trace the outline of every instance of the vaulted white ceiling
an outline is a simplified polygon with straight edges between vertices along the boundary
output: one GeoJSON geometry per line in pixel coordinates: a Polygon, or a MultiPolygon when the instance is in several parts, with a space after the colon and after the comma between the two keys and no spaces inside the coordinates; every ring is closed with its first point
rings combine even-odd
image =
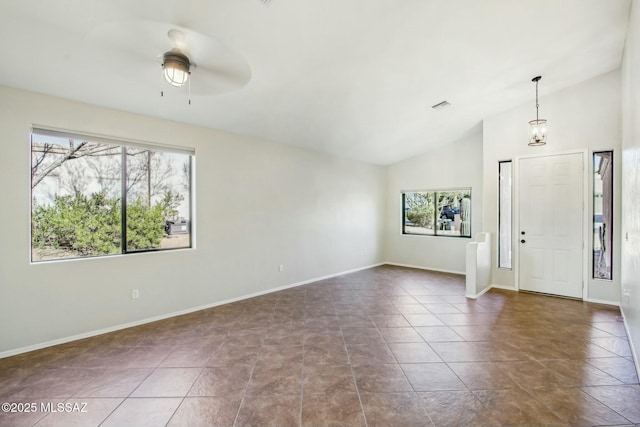
{"type": "Polygon", "coordinates": [[[377,164],[389,164],[458,139],[487,116],[533,100],[535,93],[531,78],[541,73],[540,97],[620,67],[631,0],[272,0],[266,5],[256,0],[1,0],[0,5],[0,84],[122,110],[240,133],[377,164]],[[251,80],[242,90],[213,94],[193,70],[192,105],[188,105],[186,90],[164,87],[166,97],[160,97],[160,66],[156,56],[162,52],[165,34],[159,34],[155,45],[142,37],[127,37],[112,44],[104,43],[111,31],[115,40],[123,38],[115,29],[140,22],[180,27],[219,41],[243,57],[251,68],[251,80]],[[431,106],[447,99],[453,106],[437,112],[431,106]]]}

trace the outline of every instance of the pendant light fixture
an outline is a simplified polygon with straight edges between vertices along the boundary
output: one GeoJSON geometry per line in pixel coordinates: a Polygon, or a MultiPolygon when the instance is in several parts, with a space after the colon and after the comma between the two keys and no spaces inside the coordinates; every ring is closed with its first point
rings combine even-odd
{"type": "Polygon", "coordinates": [[[539,118],[538,87],[538,83],[542,77],[540,76],[535,76],[532,80],[536,85],[536,119],[528,122],[531,128],[531,134],[528,146],[541,146],[546,144],[547,130],[546,126],[547,120],[539,118]]]}

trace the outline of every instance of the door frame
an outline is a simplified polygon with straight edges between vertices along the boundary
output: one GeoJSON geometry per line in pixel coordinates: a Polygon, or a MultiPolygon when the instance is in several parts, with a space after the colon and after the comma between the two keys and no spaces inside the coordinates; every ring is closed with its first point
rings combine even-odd
{"type": "Polygon", "coordinates": [[[589,149],[583,149],[546,152],[538,154],[532,154],[516,156],[513,163],[513,172],[512,176],[514,192],[513,197],[513,213],[514,217],[513,222],[512,249],[515,291],[520,291],[520,247],[519,243],[520,221],[520,182],[519,178],[520,168],[520,160],[532,158],[549,157],[573,154],[582,154],[583,160],[582,176],[583,188],[583,222],[582,277],[583,286],[582,301],[588,301],[589,269],[589,226],[591,223],[589,220],[589,206],[587,205],[589,196],[589,184],[588,180],[589,162],[589,149]]]}

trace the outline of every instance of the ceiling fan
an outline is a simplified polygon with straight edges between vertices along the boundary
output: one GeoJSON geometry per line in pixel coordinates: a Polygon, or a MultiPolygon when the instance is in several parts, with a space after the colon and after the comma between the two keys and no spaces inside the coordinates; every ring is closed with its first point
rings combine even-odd
{"type": "Polygon", "coordinates": [[[156,80],[150,75],[151,65],[155,63],[155,69],[162,72],[163,80],[171,86],[179,88],[188,84],[191,93],[198,95],[213,95],[237,90],[245,86],[251,80],[251,68],[243,57],[215,38],[185,27],[163,22],[134,20],[106,23],[96,28],[88,35],[87,39],[92,49],[97,47],[108,50],[110,57],[117,57],[107,62],[114,64],[128,64],[128,68],[118,67],[118,72],[126,71],[128,78],[134,73],[140,74],[134,78],[156,80]]]}

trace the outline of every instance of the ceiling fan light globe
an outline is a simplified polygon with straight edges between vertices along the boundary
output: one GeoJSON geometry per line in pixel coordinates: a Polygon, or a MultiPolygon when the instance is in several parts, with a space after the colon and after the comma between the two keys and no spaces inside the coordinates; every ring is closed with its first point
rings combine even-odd
{"type": "Polygon", "coordinates": [[[188,82],[190,74],[190,60],[184,55],[177,52],[167,52],[164,56],[164,60],[162,65],[163,69],[163,75],[167,83],[175,87],[180,87],[184,85],[188,82]]]}
{"type": "Polygon", "coordinates": [[[182,70],[178,68],[169,67],[165,67],[163,75],[166,81],[171,85],[175,87],[180,87],[187,83],[189,76],[189,72],[182,70]]]}

